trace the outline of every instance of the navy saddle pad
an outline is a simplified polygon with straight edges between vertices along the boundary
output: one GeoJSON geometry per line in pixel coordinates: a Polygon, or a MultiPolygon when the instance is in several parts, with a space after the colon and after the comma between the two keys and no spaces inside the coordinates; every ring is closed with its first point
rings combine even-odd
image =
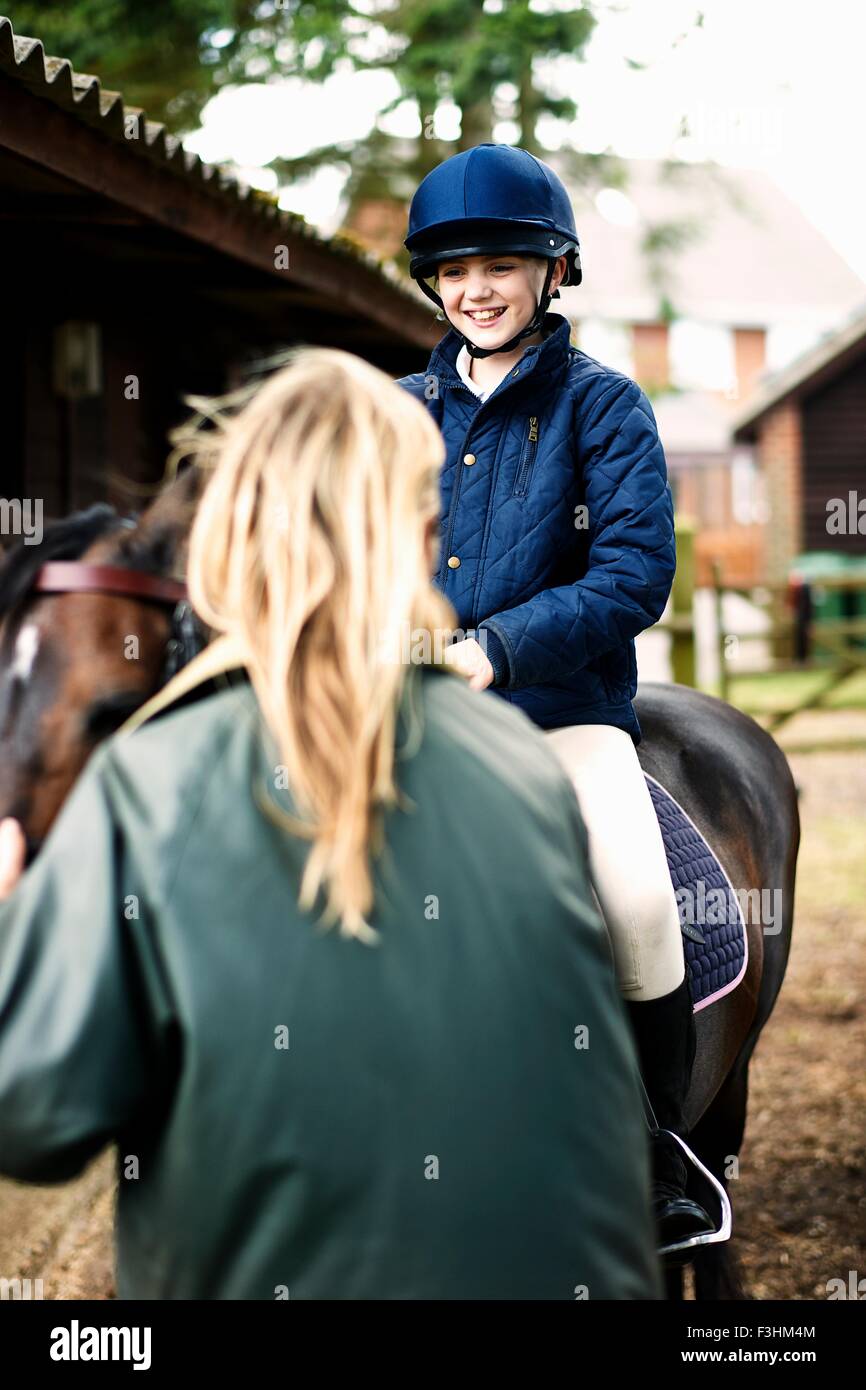
{"type": "Polygon", "coordinates": [[[645,775],[662,834],[672,883],[678,898],[685,954],[695,1011],[704,1008],[734,988],[744,976],[748,957],[747,935],[740,902],[723,867],[703,836],[676,800],[652,776],[645,775]]]}

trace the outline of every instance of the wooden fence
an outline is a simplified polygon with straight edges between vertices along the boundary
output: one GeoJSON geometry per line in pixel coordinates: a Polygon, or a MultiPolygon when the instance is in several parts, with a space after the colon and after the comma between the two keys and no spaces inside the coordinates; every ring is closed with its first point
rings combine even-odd
{"type": "Polygon", "coordinates": [[[783,708],[766,711],[771,732],[800,712],[822,706],[828,696],[853,674],[866,667],[866,579],[861,575],[842,575],[812,576],[806,583],[762,587],[758,592],[724,584],[718,564],[713,577],[721,697],[728,700],[730,692],[729,650],[732,639],[737,642],[763,641],[771,647],[771,657],[762,671],[743,675],[775,674],[785,672],[824,672],[827,678],[817,686],[811,686],[801,699],[783,708]],[[723,610],[724,593],[738,593],[767,613],[769,620],[766,630],[759,632],[732,632],[725,624],[723,610]],[[849,595],[856,601],[862,595],[862,615],[820,620],[814,613],[814,594],[819,590],[827,594],[849,595]]]}
{"type": "Polygon", "coordinates": [[[696,570],[695,525],[691,520],[677,518],[675,525],[677,556],[677,566],[671,593],[671,613],[656,625],[658,630],[671,633],[670,661],[672,681],[694,687],[697,683],[696,647],[693,605],[694,601],[696,570]]]}

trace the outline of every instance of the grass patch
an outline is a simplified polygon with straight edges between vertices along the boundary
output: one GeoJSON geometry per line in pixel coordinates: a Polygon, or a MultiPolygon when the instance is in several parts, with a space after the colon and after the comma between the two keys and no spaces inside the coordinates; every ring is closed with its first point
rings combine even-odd
{"type": "MultiPolygon", "coordinates": [[[[735,676],[730,680],[728,696],[729,702],[749,714],[766,714],[777,711],[797,709],[813,698],[826,686],[830,676],[829,672],[812,670],[735,676]]],[[[818,708],[838,710],[855,710],[866,709],[866,668],[853,674],[821,698],[818,708]]],[[[709,693],[719,694],[718,686],[709,693]]]]}

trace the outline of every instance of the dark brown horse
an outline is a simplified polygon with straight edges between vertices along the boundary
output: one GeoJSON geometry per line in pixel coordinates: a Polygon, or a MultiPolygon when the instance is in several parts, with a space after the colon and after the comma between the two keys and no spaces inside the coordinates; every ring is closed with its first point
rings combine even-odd
{"type": "MultiPolygon", "coordinates": [[[[638,751],[642,767],[676,797],[718,856],[734,888],[743,894],[760,889],[781,905],[779,916],[773,921],[748,920],[761,914],[746,914],[748,957],[746,973],[736,989],[696,1013],[697,1051],[685,1116],[692,1127],[690,1144],[697,1156],[725,1187],[742,1142],[746,1118],[749,1062],[758,1038],[771,1013],[785,974],[793,924],[795,873],[800,834],[796,788],[787,761],[775,741],[750,718],[720,700],[680,686],[649,684],[641,687],[636,705],[644,737],[638,751]]],[[[744,1297],[727,1244],[706,1246],[694,1260],[697,1298],[744,1297]]],[[[669,1295],[678,1293],[679,1271],[669,1273],[669,1295]]]]}
{"type": "MultiPolygon", "coordinates": [[[[125,567],[143,574],[183,577],[186,539],[201,482],[193,469],[166,490],[138,520],[123,520],[109,507],[96,507],[46,529],[42,546],[20,546],[9,555],[0,573],[0,816],[13,816],[23,824],[31,855],[36,851],[72,784],[96,744],[111,733],[162,684],[173,609],[165,603],[118,593],[39,594],[33,586],[43,562],[65,558],[125,567]]],[[[790,946],[799,826],[796,792],[786,760],[774,741],[753,721],[718,700],[677,685],[642,686],[636,705],[645,736],[639,750],[642,766],[675,796],[717,853],[736,890],[779,890],[783,913],[768,931],[760,921],[748,922],[748,967],[739,987],[697,1013],[697,1056],[687,1110],[695,1155],[721,1181],[740,1150],[745,1125],[749,1060],[781,987],[790,946]]],[[[726,1243],[703,1247],[693,1260],[698,1298],[743,1297],[726,1243]]],[[[668,1272],[669,1296],[680,1292],[680,1271],[668,1272]]]]}
{"type": "Polygon", "coordinates": [[[29,859],[36,852],[71,787],[95,746],[120,726],[164,681],[172,648],[175,602],[120,593],[86,592],[38,593],[35,583],[42,567],[53,562],[83,561],[89,565],[117,567],[134,577],[175,578],[181,591],[185,568],[187,538],[203,478],[198,469],[187,469],[139,517],[120,517],[111,506],[98,505],[45,527],[41,545],[18,544],[0,564],[0,814],[20,820],[27,839],[29,859]]]}

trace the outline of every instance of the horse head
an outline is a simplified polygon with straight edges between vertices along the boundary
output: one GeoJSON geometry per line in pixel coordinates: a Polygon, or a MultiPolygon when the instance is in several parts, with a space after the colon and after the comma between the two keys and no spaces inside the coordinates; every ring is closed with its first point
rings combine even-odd
{"type": "Polygon", "coordinates": [[[12,816],[21,823],[32,859],[91,751],[163,684],[173,635],[175,604],[130,592],[39,590],[47,566],[74,560],[90,566],[110,566],[139,576],[165,576],[183,580],[187,539],[201,486],[202,474],[195,467],[183,473],[138,517],[124,517],[102,503],[46,526],[40,545],[17,544],[0,564],[0,817],[12,816]]]}

